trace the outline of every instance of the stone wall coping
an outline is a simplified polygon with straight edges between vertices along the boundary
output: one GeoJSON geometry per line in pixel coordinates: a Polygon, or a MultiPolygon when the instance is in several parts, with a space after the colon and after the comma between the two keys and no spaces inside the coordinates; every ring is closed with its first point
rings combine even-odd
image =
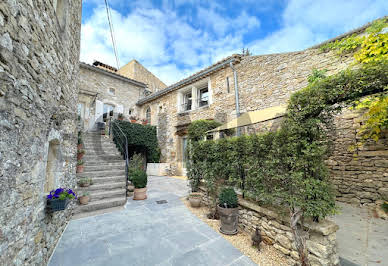
{"type": "MultiPolygon", "coordinates": [[[[269,217],[280,220],[290,225],[290,221],[288,216],[281,215],[276,212],[260,206],[257,204],[251,201],[249,201],[240,197],[239,198],[239,205],[244,208],[249,209],[269,217]]],[[[328,235],[332,233],[337,231],[339,228],[339,226],[333,222],[328,220],[322,220],[318,223],[311,221],[305,221],[303,226],[310,230],[320,233],[323,235],[328,235]]]]}

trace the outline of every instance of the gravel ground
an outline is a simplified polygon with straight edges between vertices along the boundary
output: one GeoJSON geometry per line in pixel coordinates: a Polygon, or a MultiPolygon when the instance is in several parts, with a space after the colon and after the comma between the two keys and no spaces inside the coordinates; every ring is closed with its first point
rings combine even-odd
{"type": "MultiPolygon", "coordinates": [[[[270,245],[266,245],[265,243],[261,242],[261,250],[259,251],[251,245],[251,235],[245,232],[240,232],[236,235],[232,236],[220,234],[234,246],[238,249],[245,255],[249,257],[252,261],[261,266],[288,266],[287,260],[283,254],[282,254],[270,245]]],[[[185,198],[181,198],[187,208],[194,214],[214,229],[219,234],[219,220],[208,219],[206,215],[210,212],[207,207],[193,208],[191,207],[189,201],[185,198]]]]}

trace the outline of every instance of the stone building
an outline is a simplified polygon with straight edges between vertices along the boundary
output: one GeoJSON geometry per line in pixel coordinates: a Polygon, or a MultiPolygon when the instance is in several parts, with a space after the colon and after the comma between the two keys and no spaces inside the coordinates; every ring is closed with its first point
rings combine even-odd
{"type": "MultiPolygon", "coordinates": [[[[239,96],[240,113],[248,113],[255,110],[265,114],[271,108],[277,109],[286,105],[289,98],[294,92],[303,88],[308,84],[307,77],[311,74],[313,69],[327,69],[327,75],[333,74],[348,67],[353,61],[352,55],[340,57],[334,51],[324,52],[317,46],[302,51],[285,53],[252,56],[232,55],[166,88],[139,100],[137,104],[140,115],[145,116],[148,109],[151,114],[151,124],[158,126],[158,137],[162,155],[161,162],[169,164],[171,174],[180,175],[185,175],[185,150],[187,143],[187,128],[192,121],[200,119],[212,119],[224,123],[236,119],[236,107],[234,71],[236,71],[239,96]]],[[[337,117],[339,122],[338,135],[336,143],[337,147],[329,163],[334,181],[338,190],[338,199],[346,202],[361,203],[370,203],[387,195],[388,181],[387,176],[388,166],[385,162],[388,155],[387,139],[382,139],[378,145],[367,146],[367,152],[361,152],[358,161],[353,160],[353,154],[343,146],[356,141],[356,131],[361,122],[359,118],[360,114],[345,115],[337,117]],[[344,118],[347,123],[341,123],[344,118]]],[[[253,132],[271,128],[273,123],[279,120],[278,115],[257,121],[247,129],[253,132]]],[[[362,33],[368,25],[338,37],[337,39],[356,33],[362,33]]]]}
{"type": "Polygon", "coordinates": [[[76,122],[77,110],[77,102],[81,16],[81,0],[66,1],[62,0],[47,1],[43,0],[25,1],[0,1],[0,176],[0,265],[45,265],[71,216],[72,205],[66,210],[50,214],[46,212],[46,196],[50,190],[60,187],[74,188],[76,184],[75,179],[77,132],[76,122]]]}
{"type": "Polygon", "coordinates": [[[83,63],[80,63],[80,84],[78,108],[78,113],[83,123],[83,130],[96,130],[96,122],[103,122],[104,118],[112,111],[116,114],[122,113],[127,120],[131,115],[135,115],[135,105],[138,99],[143,95],[146,88],[146,84],[121,75],[112,69],[107,65],[102,65],[102,63],[91,65],[83,63]]]}

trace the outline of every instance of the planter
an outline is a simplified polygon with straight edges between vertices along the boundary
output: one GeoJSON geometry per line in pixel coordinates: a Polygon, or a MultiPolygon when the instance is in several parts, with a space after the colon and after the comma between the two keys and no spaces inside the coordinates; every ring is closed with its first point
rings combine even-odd
{"type": "Polygon", "coordinates": [[[80,183],[79,186],[82,187],[89,187],[90,183],[80,183]]]}
{"type": "Polygon", "coordinates": [[[49,212],[53,212],[65,210],[68,205],[70,202],[70,200],[68,199],[63,200],[57,199],[50,199],[52,200],[47,200],[47,209],[49,212]]]}
{"type": "Polygon", "coordinates": [[[201,203],[201,193],[198,193],[194,192],[189,195],[189,200],[191,207],[198,208],[196,207],[200,207],[201,203]]]}
{"type": "Polygon", "coordinates": [[[77,161],[82,159],[84,155],[84,153],[77,153],[77,161]]]}
{"type": "Polygon", "coordinates": [[[228,235],[232,235],[237,234],[238,230],[237,231],[238,219],[238,208],[225,208],[218,206],[217,206],[220,217],[221,224],[220,229],[219,229],[221,233],[228,235]]]}
{"type": "Polygon", "coordinates": [[[118,120],[123,121],[125,119],[122,117],[120,118],[119,116],[118,120]]]}
{"type": "Polygon", "coordinates": [[[82,165],[77,165],[76,172],[79,173],[83,173],[84,169],[84,166],[82,165]]]}
{"type": "Polygon", "coordinates": [[[147,189],[146,187],[144,188],[135,188],[134,191],[134,195],[133,200],[142,200],[147,199],[147,195],[146,194],[147,189]]]}
{"type": "Polygon", "coordinates": [[[77,150],[81,150],[83,148],[83,144],[82,143],[77,145],[77,150]]]}
{"type": "Polygon", "coordinates": [[[127,188],[128,193],[129,192],[133,192],[135,188],[133,185],[128,185],[127,188]]]}
{"type": "Polygon", "coordinates": [[[87,205],[89,201],[89,196],[83,196],[79,197],[79,200],[80,204],[85,205],[87,205]]]}
{"type": "Polygon", "coordinates": [[[130,120],[131,123],[136,123],[138,121],[136,120],[130,120]]]}
{"type": "Polygon", "coordinates": [[[142,122],[142,125],[147,125],[149,123],[145,122],[142,122]]]}

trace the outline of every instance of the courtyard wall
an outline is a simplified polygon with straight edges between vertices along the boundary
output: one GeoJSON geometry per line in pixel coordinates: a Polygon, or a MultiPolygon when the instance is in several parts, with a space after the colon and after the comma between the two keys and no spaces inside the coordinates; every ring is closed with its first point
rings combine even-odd
{"type": "Polygon", "coordinates": [[[76,184],[75,176],[76,160],[77,129],[76,125],[78,84],[81,16],[81,0],[67,1],[62,0],[52,1],[37,0],[31,1],[17,1],[5,0],[0,2],[0,176],[0,265],[45,265],[65,227],[71,216],[72,204],[67,210],[50,214],[46,212],[46,196],[49,190],[59,187],[74,188],[76,184]]]}

